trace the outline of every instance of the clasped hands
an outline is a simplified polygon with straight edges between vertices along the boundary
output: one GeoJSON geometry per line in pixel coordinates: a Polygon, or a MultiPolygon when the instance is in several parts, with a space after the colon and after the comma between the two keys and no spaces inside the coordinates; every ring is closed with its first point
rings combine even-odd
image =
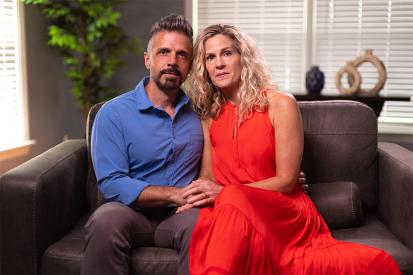
{"type": "MultiPolygon", "coordinates": [[[[194,181],[186,187],[182,189],[181,194],[182,198],[187,202],[176,209],[176,213],[180,213],[184,211],[193,207],[201,207],[213,204],[213,203],[221,190],[224,186],[219,185],[212,181],[205,179],[200,178],[200,179],[194,181]]],[[[304,172],[300,172],[299,177],[299,183],[304,191],[304,192],[308,192],[308,186],[304,172]]]]}
{"type": "Polygon", "coordinates": [[[212,204],[215,200],[221,190],[224,186],[219,185],[212,181],[205,179],[200,178],[200,179],[194,181],[190,184],[184,188],[183,187],[181,195],[187,202],[181,206],[177,208],[176,213],[180,213],[184,211],[193,207],[200,207],[212,204]]]}

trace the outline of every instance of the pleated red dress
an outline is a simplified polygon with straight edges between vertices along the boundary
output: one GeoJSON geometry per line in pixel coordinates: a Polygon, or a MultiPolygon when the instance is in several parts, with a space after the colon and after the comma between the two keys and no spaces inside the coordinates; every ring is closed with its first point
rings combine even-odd
{"type": "Polygon", "coordinates": [[[212,145],[213,171],[216,181],[224,187],[214,203],[214,207],[203,208],[194,229],[189,252],[189,264],[190,274],[196,275],[205,274],[257,275],[274,274],[309,274],[313,275],[338,274],[346,275],[357,274],[400,274],[400,270],[392,257],[383,251],[369,246],[334,240],[327,226],[311,201],[298,184],[293,192],[289,194],[245,186],[245,184],[276,176],[274,130],[267,112],[256,112],[238,128],[236,135],[233,134],[233,126],[236,122],[236,110],[229,102],[219,117],[212,122],[209,133],[212,145]]]}

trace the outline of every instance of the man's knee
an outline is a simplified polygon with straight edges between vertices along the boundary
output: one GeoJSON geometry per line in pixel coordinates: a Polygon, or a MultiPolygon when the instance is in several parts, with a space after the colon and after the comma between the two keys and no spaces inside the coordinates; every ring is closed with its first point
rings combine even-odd
{"type": "Polygon", "coordinates": [[[170,217],[159,225],[155,233],[155,244],[158,246],[175,248],[179,250],[181,248],[187,247],[191,238],[193,229],[196,223],[199,213],[199,208],[193,208],[185,211],[179,214],[176,214],[170,217]]]}
{"type": "Polygon", "coordinates": [[[140,241],[144,244],[151,243],[153,238],[153,229],[149,221],[143,216],[127,206],[117,202],[109,202],[99,207],[92,215],[89,219],[85,227],[86,229],[86,238],[89,242],[92,239],[104,243],[116,243],[123,242],[128,245],[134,245],[134,242],[140,241]],[[141,235],[139,239],[136,235],[141,235]]]}
{"type": "Polygon", "coordinates": [[[116,202],[111,202],[105,204],[101,206],[92,214],[87,223],[85,227],[88,233],[93,233],[97,234],[101,233],[106,235],[111,234],[115,231],[118,231],[127,226],[129,213],[130,209],[126,206],[116,202]]]}
{"type": "Polygon", "coordinates": [[[176,230],[178,232],[191,232],[195,225],[197,221],[200,209],[198,208],[191,208],[179,214],[176,214],[175,221],[177,225],[176,230]]]}
{"type": "Polygon", "coordinates": [[[180,225],[175,233],[175,239],[174,237],[176,243],[175,245],[182,248],[187,249],[192,236],[192,232],[195,226],[199,213],[199,208],[193,208],[177,215],[181,215],[183,216],[179,217],[180,225]]]}

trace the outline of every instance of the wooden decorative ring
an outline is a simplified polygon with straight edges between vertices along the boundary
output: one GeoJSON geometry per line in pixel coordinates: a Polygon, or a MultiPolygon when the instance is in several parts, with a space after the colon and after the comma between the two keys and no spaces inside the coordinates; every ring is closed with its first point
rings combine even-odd
{"type": "Polygon", "coordinates": [[[340,93],[344,94],[345,95],[353,94],[359,91],[360,86],[361,82],[361,77],[359,72],[356,67],[354,67],[351,63],[347,63],[347,65],[343,67],[337,72],[336,77],[336,87],[340,93]],[[353,81],[348,89],[342,86],[341,78],[343,77],[344,73],[347,73],[350,79],[350,74],[353,81]]]}
{"type": "MultiPolygon", "coordinates": [[[[385,67],[383,63],[375,56],[373,54],[371,49],[367,49],[364,54],[357,58],[353,61],[350,63],[355,67],[359,67],[362,63],[366,62],[370,62],[378,71],[379,76],[378,81],[374,87],[370,89],[364,89],[360,87],[359,90],[360,94],[365,95],[378,95],[379,91],[383,88],[387,78],[387,75],[385,67]]],[[[353,86],[354,79],[352,77],[348,77],[348,82],[350,86],[353,86]]]]}

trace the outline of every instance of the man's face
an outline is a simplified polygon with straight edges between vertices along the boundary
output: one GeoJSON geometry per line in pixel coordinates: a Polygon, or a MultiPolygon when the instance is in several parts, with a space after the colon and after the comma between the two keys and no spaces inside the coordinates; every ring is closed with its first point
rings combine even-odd
{"type": "Polygon", "coordinates": [[[189,72],[192,52],[192,45],[190,39],[183,34],[176,32],[163,31],[154,35],[148,45],[148,50],[144,55],[146,68],[150,71],[150,76],[160,90],[165,91],[177,90],[185,80],[189,72]]]}

